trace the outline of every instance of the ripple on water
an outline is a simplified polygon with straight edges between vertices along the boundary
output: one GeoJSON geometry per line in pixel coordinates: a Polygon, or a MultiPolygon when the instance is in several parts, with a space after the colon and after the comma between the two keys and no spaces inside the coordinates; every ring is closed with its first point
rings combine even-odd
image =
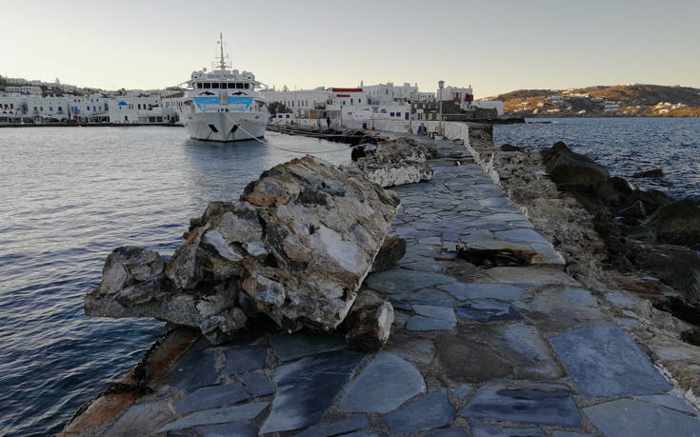
{"type": "Polygon", "coordinates": [[[698,157],[700,150],[700,118],[564,118],[551,120],[552,124],[539,124],[501,125],[495,127],[494,140],[497,144],[506,143],[522,145],[538,149],[549,147],[557,141],[563,141],[571,146],[574,151],[585,154],[608,167],[612,174],[628,178],[638,171],[651,168],[662,168],[666,176],[662,179],[633,179],[632,182],[645,189],[656,189],[664,191],[678,198],[693,195],[700,195],[700,161],[698,157]]]}
{"type": "MultiPolygon", "coordinates": [[[[0,129],[0,245],[0,412],[0,435],[48,435],[61,430],[63,424],[81,404],[93,398],[109,381],[136,363],[162,330],[163,323],[150,320],[86,319],[81,305],[85,292],[97,286],[105,257],[113,248],[123,245],[142,245],[166,254],[172,253],[191,218],[202,214],[208,200],[236,200],[245,185],[271,166],[300,155],[252,143],[225,145],[188,142],[184,128],[144,128],[72,128],[0,129]]],[[[338,144],[269,133],[269,142],[287,148],[309,150],[343,150],[321,158],[338,163],[349,159],[349,150],[338,144]]]]}

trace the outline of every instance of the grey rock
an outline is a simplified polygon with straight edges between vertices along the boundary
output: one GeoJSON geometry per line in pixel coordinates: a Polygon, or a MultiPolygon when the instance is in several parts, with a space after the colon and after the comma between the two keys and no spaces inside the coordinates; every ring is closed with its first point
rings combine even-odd
{"type": "Polygon", "coordinates": [[[211,349],[204,349],[196,345],[187,352],[185,356],[177,361],[175,365],[171,367],[166,378],[168,384],[173,385],[186,391],[191,391],[204,386],[216,385],[219,381],[220,377],[216,367],[216,353],[211,349]]]}
{"type": "Polygon", "coordinates": [[[196,412],[168,424],[162,427],[158,432],[165,432],[190,428],[201,425],[206,425],[221,424],[231,422],[240,422],[252,420],[258,416],[268,407],[269,403],[265,402],[258,402],[237,406],[227,407],[201,411],[196,412]]]}
{"type": "Polygon", "coordinates": [[[452,422],[455,412],[449,401],[446,390],[440,390],[420,396],[404,404],[397,409],[385,415],[384,419],[393,433],[424,431],[446,426],[452,422]]]}
{"type": "Polygon", "coordinates": [[[505,427],[500,425],[488,424],[476,421],[471,423],[471,430],[474,437],[545,437],[545,435],[541,429],[533,427],[505,427]]]}
{"type": "Polygon", "coordinates": [[[409,337],[409,338],[394,339],[385,351],[392,352],[409,361],[419,365],[429,365],[435,356],[435,347],[431,340],[416,338],[409,337]]]}
{"type": "Polygon", "coordinates": [[[384,241],[379,252],[374,259],[371,271],[374,272],[380,272],[389,270],[397,265],[406,253],[407,244],[403,238],[392,236],[388,236],[384,241]]]}
{"type": "Polygon", "coordinates": [[[583,433],[568,431],[553,431],[552,433],[552,437],[593,437],[593,434],[583,433]]]}
{"type": "Polygon", "coordinates": [[[326,437],[340,435],[340,434],[345,435],[348,433],[366,428],[369,426],[369,421],[367,417],[363,415],[354,415],[348,418],[341,419],[330,422],[324,422],[308,428],[296,436],[299,437],[326,437]]]}
{"type": "Polygon", "coordinates": [[[700,419],[660,406],[637,400],[627,399],[618,400],[585,408],[584,412],[593,424],[606,436],[625,437],[654,437],[658,436],[693,437],[700,436],[700,419]]]}
{"type": "Polygon", "coordinates": [[[578,411],[571,392],[564,386],[552,384],[526,384],[512,387],[501,383],[491,383],[478,390],[475,396],[460,413],[462,416],[480,419],[488,419],[570,427],[581,427],[581,417],[578,411]]]}
{"type": "Polygon", "coordinates": [[[453,329],[456,325],[456,321],[436,319],[419,316],[414,316],[409,318],[406,325],[406,329],[410,331],[440,331],[453,329]]]}
{"type": "Polygon", "coordinates": [[[470,437],[466,430],[462,428],[449,428],[447,429],[442,429],[433,431],[425,434],[426,436],[435,437],[470,437]]]}
{"type": "Polygon", "coordinates": [[[407,139],[402,138],[395,140],[381,143],[371,150],[364,156],[357,159],[355,163],[366,175],[369,180],[383,187],[391,187],[431,180],[433,176],[433,170],[427,160],[431,153],[428,149],[407,139]]]}
{"type": "Polygon", "coordinates": [[[578,388],[579,392],[587,397],[606,397],[657,394],[669,391],[672,387],[652,364],[649,359],[626,333],[614,325],[605,324],[596,326],[571,330],[549,338],[554,350],[578,388]]]}
{"type": "Polygon", "coordinates": [[[125,436],[154,433],[163,425],[174,419],[174,415],[167,402],[163,401],[157,401],[153,402],[145,402],[133,405],[123,414],[117,420],[103,435],[109,437],[125,436]]]}
{"type": "Polygon", "coordinates": [[[425,305],[413,305],[413,309],[418,315],[434,319],[456,322],[456,317],[453,309],[451,308],[435,306],[425,305]]]}
{"type": "Polygon", "coordinates": [[[472,384],[461,384],[460,386],[456,387],[451,390],[451,393],[455,396],[460,400],[465,400],[474,390],[474,388],[472,384]]]}
{"type": "Polygon", "coordinates": [[[401,269],[394,269],[388,271],[370,274],[365,282],[368,287],[374,290],[390,294],[394,293],[407,292],[454,282],[454,279],[441,274],[401,269]]]}
{"type": "Polygon", "coordinates": [[[455,282],[448,285],[437,286],[439,288],[445,290],[455,298],[462,301],[480,299],[492,299],[506,301],[510,302],[522,299],[525,292],[525,287],[509,284],[477,283],[471,283],[455,282]]]}
{"type": "Polygon", "coordinates": [[[690,404],[686,399],[682,397],[682,392],[675,395],[671,394],[638,396],[634,397],[635,399],[663,406],[677,411],[695,416],[699,413],[697,408],[690,404]]]}
{"type": "MultiPolygon", "coordinates": [[[[257,428],[253,423],[239,422],[232,422],[222,424],[198,426],[190,429],[199,437],[257,437],[257,428]]],[[[168,433],[169,437],[173,433],[168,433]]]]}
{"type": "Polygon", "coordinates": [[[262,371],[255,371],[238,375],[237,377],[244,386],[247,392],[253,397],[257,397],[266,396],[274,393],[274,388],[266,374],[262,371]]]}
{"type": "Polygon", "coordinates": [[[242,384],[236,384],[234,383],[201,388],[185,396],[185,398],[174,402],[173,405],[178,415],[185,415],[192,412],[233,405],[245,400],[248,400],[251,396],[242,384]]]}
{"type": "Polygon", "coordinates": [[[385,239],[398,209],[399,199],[395,194],[369,182],[359,169],[352,167],[340,168],[308,156],[273,167],[247,186],[238,202],[211,202],[202,216],[192,220],[184,241],[167,263],[156,253],[136,248],[119,248],[106,261],[102,285],[86,295],[85,308],[88,315],[114,317],[152,317],[177,324],[199,328],[212,343],[220,344],[232,339],[246,324],[249,316],[264,313],[286,331],[297,331],[303,328],[334,330],[343,322],[355,300],[357,293],[385,239]]]}
{"type": "Polygon", "coordinates": [[[532,318],[540,321],[555,329],[563,329],[576,326],[580,323],[607,319],[601,311],[596,299],[589,290],[574,287],[562,286],[550,286],[536,293],[532,301],[526,304],[522,303],[516,303],[519,309],[529,314],[532,318]]]}
{"type": "Polygon", "coordinates": [[[271,345],[276,356],[283,362],[293,361],[299,358],[342,349],[346,346],[342,337],[325,335],[314,335],[296,334],[292,335],[284,334],[277,334],[271,337],[271,345]]]}
{"type": "Polygon", "coordinates": [[[499,321],[512,321],[522,319],[521,315],[512,304],[500,301],[487,299],[482,299],[456,308],[456,312],[460,319],[482,322],[499,321]]]}
{"type": "Polygon", "coordinates": [[[346,412],[387,413],[395,409],[408,400],[425,391],[426,386],[421,374],[413,365],[394,354],[386,352],[380,352],[367,365],[349,386],[339,402],[339,408],[346,412]]]}
{"type": "Polygon", "coordinates": [[[278,367],[275,371],[274,379],[277,389],[273,402],[271,412],[261,428],[261,433],[267,433],[297,430],[317,423],[346,383],[355,368],[363,358],[362,354],[346,351],[336,351],[304,358],[278,367]]]}
{"type": "Polygon", "coordinates": [[[222,348],[224,360],[223,374],[230,375],[240,374],[263,368],[266,361],[267,349],[263,346],[249,345],[243,346],[230,346],[222,348]]]}
{"type": "Polygon", "coordinates": [[[349,344],[355,349],[366,351],[375,351],[381,349],[388,341],[395,318],[394,309],[391,303],[384,300],[378,296],[372,290],[364,290],[357,299],[350,313],[347,317],[345,324],[347,331],[346,338],[349,344]]]}

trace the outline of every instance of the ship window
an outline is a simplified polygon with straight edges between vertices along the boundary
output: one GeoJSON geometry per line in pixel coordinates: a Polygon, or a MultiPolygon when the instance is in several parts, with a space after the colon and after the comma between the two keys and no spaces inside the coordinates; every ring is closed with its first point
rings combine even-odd
{"type": "Polygon", "coordinates": [[[204,89],[208,89],[211,88],[211,84],[209,83],[203,83],[203,87],[204,89]]]}
{"type": "Polygon", "coordinates": [[[241,89],[243,88],[243,84],[241,83],[235,83],[235,88],[237,89],[241,89]]]}
{"type": "Polygon", "coordinates": [[[212,88],[214,89],[218,89],[220,86],[220,84],[218,83],[212,83],[212,88]]]}
{"type": "Polygon", "coordinates": [[[202,83],[197,83],[196,86],[199,90],[200,89],[202,88],[202,83]]]}

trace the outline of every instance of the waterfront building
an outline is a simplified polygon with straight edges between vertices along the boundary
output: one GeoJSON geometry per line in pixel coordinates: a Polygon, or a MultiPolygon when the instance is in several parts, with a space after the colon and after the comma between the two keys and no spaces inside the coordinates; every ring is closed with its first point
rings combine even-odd
{"type": "Polygon", "coordinates": [[[363,85],[362,88],[367,95],[371,104],[380,104],[389,103],[397,101],[407,101],[414,100],[418,94],[418,84],[412,85],[407,82],[399,86],[395,86],[392,81],[385,84],[369,85],[363,85]]]}

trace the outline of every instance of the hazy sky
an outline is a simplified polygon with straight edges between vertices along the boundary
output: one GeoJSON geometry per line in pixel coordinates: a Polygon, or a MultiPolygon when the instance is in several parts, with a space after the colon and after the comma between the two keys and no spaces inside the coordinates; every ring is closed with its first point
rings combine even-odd
{"type": "Polygon", "coordinates": [[[643,83],[700,86],[700,0],[569,0],[504,0],[494,1],[446,0],[295,0],[222,1],[146,0],[90,1],[76,0],[25,0],[18,2],[3,1],[0,10],[0,75],[47,80],[58,78],[64,83],[105,88],[158,88],[184,82],[192,71],[211,64],[219,31],[223,31],[234,66],[254,72],[259,80],[270,85],[304,88],[319,86],[344,86],[391,81],[418,83],[422,90],[433,90],[440,78],[453,85],[472,84],[480,97],[519,88],[565,88],[598,84],[643,83]]]}

